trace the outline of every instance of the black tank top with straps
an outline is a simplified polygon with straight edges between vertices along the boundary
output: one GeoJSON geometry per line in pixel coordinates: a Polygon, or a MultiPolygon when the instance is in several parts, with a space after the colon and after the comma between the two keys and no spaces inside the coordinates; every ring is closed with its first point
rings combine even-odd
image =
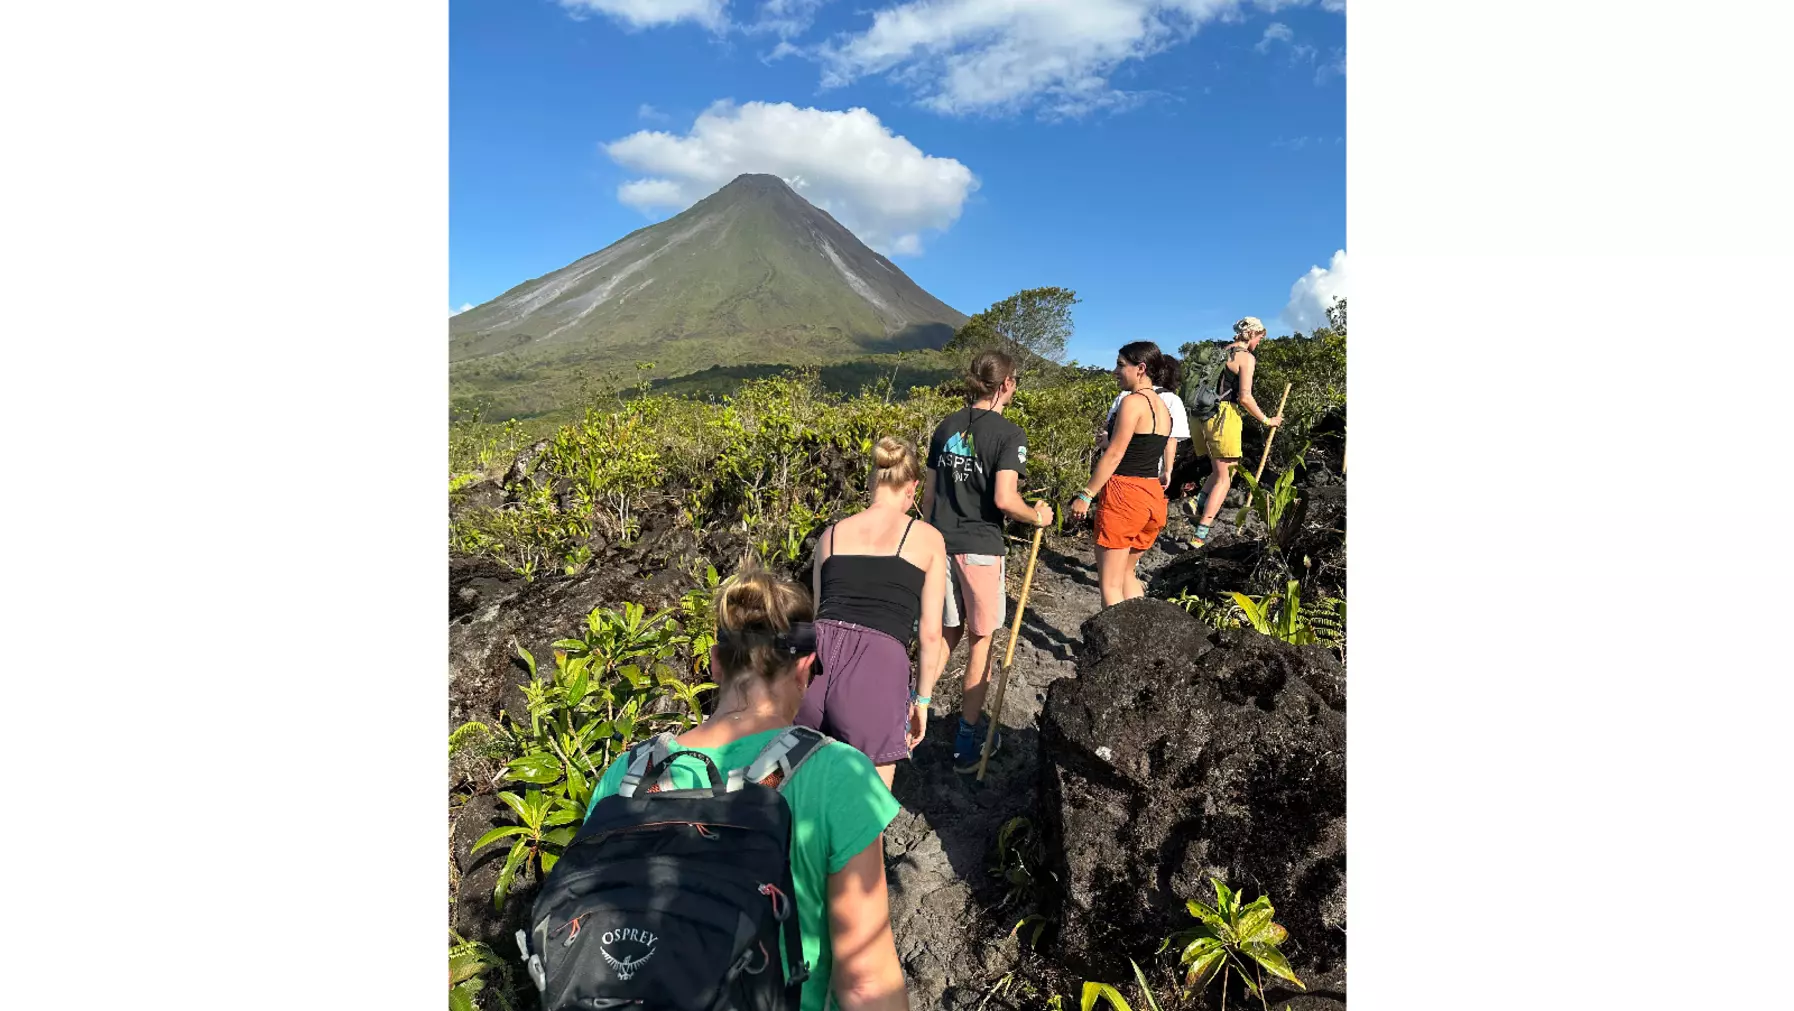
{"type": "MultiPolygon", "coordinates": [[[[824,561],[821,573],[821,600],[816,619],[849,622],[882,632],[907,645],[920,612],[920,597],[925,575],[922,569],[900,557],[901,549],[915,521],[912,516],[895,551],[890,555],[832,554],[824,561]]],[[[834,530],[832,526],[829,533],[831,550],[834,542],[834,530]]]]}
{"type": "MultiPolygon", "coordinates": [[[[1217,399],[1223,402],[1239,405],[1240,384],[1238,373],[1229,369],[1224,364],[1217,378],[1217,399]]],[[[1234,354],[1246,350],[1244,346],[1229,346],[1226,360],[1229,364],[1234,354]]]]}
{"type": "MultiPolygon", "coordinates": [[[[1149,397],[1149,411],[1152,411],[1153,434],[1133,434],[1115,471],[1114,476],[1153,478],[1158,478],[1166,442],[1170,433],[1157,434],[1157,412],[1153,410],[1150,401],[1160,399],[1150,391],[1135,390],[1135,394],[1149,397]]],[[[1110,439],[1115,437],[1115,427],[1122,415],[1119,406],[1110,421],[1110,439]]]]}

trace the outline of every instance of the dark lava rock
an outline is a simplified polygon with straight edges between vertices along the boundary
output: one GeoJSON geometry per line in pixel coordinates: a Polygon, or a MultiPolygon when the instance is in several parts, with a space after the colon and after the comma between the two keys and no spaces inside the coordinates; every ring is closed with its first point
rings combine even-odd
{"type": "Polygon", "coordinates": [[[505,500],[504,488],[497,481],[487,478],[468,485],[452,493],[450,497],[451,512],[457,512],[464,509],[493,509],[499,507],[505,500]]]}
{"type": "Polygon", "coordinates": [[[522,578],[492,559],[455,555],[449,559],[449,614],[451,622],[484,607],[488,607],[514,596],[525,586],[522,578]]]}
{"type": "Polygon", "coordinates": [[[505,489],[507,499],[514,500],[519,496],[520,488],[532,475],[537,461],[547,450],[550,444],[548,440],[540,440],[520,452],[514,459],[500,483],[505,489]]]}
{"type": "Polygon", "coordinates": [[[1144,597],[1104,610],[1084,623],[1077,677],[1052,682],[1041,719],[1040,766],[1043,829],[1065,890],[1058,957],[1086,979],[1131,979],[1127,957],[1148,957],[1167,934],[1193,924],[1183,905],[1187,897],[1213,901],[1211,875],[1244,892],[1246,900],[1268,893],[1290,937],[1283,949],[1307,983],[1342,989],[1345,942],[1345,752],[1344,669],[1323,648],[1295,647],[1249,631],[1212,632],[1173,604],[1144,597]]]}

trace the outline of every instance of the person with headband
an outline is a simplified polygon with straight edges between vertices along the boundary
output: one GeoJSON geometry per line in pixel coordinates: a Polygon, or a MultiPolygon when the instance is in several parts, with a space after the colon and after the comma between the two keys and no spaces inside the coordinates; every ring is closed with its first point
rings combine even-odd
{"type": "Polygon", "coordinates": [[[1114,373],[1124,393],[1120,408],[1110,419],[1108,444],[1095,466],[1090,483],[1076,496],[1070,506],[1072,514],[1082,518],[1101,496],[1096,519],[1097,570],[1104,607],[1145,594],[1137,575],[1137,560],[1150,548],[1167,521],[1166,487],[1171,477],[1175,447],[1170,438],[1172,419],[1167,403],[1154,393],[1154,375],[1164,373],[1163,356],[1155,343],[1140,340],[1123,346],[1118,353],[1114,373]]]}
{"type": "Polygon", "coordinates": [[[816,626],[819,673],[811,680],[796,721],[852,745],[871,759],[887,788],[892,785],[896,761],[906,758],[925,734],[932,690],[948,658],[941,627],[948,578],[946,545],[938,529],[911,516],[923,470],[910,443],[887,435],[875,446],[869,508],[828,527],[819,539],[811,577],[818,606],[816,626]],[[907,644],[919,622],[920,662],[916,689],[912,692],[907,644]]]}
{"type": "MultiPolygon", "coordinates": [[[[830,741],[816,749],[781,789],[791,814],[790,868],[808,978],[802,983],[800,1011],[822,1011],[826,1005],[853,1011],[907,1011],[909,1003],[891,929],[882,835],[900,809],[865,754],[842,742],[830,741]]],[[[681,752],[696,752],[724,770],[746,766],[793,724],[812,675],[817,641],[809,592],[749,562],[715,592],[716,645],[711,648],[711,678],[719,685],[713,715],[672,741],[681,752]]],[[[675,753],[667,767],[674,789],[702,789],[711,784],[701,758],[675,753]]],[[[593,793],[592,805],[617,793],[628,771],[627,762],[615,761],[609,766],[593,793]]]]}
{"type": "Polygon", "coordinates": [[[1272,429],[1281,425],[1283,416],[1267,417],[1252,396],[1252,384],[1256,362],[1253,352],[1265,337],[1266,331],[1259,318],[1247,316],[1234,324],[1235,339],[1227,347],[1227,358],[1218,377],[1219,411],[1196,430],[1196,437],[1203,439],[1205,454],[1211,459],[1211,474],[1206,490],[1199,492],[1194,501],[1199,512],[1193,547],[1202,547],[1211,534],[1211,526],[1223,507],[1230,486],[1233,466],[1241,462],[1242,410],[1272,429]]]}
{"type": "Polygon", "coordinates": [[[1030,507],[1018,491],[1026,465],[1027,443],[1022,429],[1001,416],[1017,390],[1015,362],[1004,352],[985,349],[972,358],[966,378],[968,406],[940,421],[931,438],[927,465],[932,474],[924,487],[923,516],[941,532],[949,559],[950,574],[944,604],[943,628],[948,650],[954,649],[970,629],[970,645],[954,751],[955,770],[966,774],[978,768],[986,732],[998,734],[991,742],[992,755],[1001,744],[1001,733],[981,723],[993,635],[1004,624],[1006,605],[1004,519],[1046,527],[1053,522],[1053,509],[1041,500],[1030,507]]]}

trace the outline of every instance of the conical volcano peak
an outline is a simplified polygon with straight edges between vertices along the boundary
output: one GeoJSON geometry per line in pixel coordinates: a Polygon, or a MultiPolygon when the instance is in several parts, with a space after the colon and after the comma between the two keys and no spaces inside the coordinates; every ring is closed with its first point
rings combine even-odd
{"type": "Polygon", "coordinates": [[[761,191],[788,192],[795,192],[781,176],[763,173],[745,173],[739,175],[723,188],[725,191],[737,189],[761,191]]]}
{"type": "Polygon", "coordinates": [[[638,361],[654,361],[666,376],[716,365],[826,363],[896,350],[942,347],[967,318],[917,286],[901,269],[863,244],[851,231],[776,174],[746,173],[666,221],[637,230],[612,245],[450,318],[450,361],[466,383],[490,375],[489,384],[550,382],[558,372],[585,367],[626,369],[638,361]]]}

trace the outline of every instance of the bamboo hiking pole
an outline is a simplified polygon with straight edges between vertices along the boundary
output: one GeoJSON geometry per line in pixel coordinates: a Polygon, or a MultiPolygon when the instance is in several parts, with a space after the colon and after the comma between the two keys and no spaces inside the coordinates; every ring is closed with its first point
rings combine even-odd
{"type": "Polygon", "coordinates": [[[1037,525],[1034,535],[1014,620],[1002,666],[998,672],[998,678],[993,702],[989,707],[989,723],[986,730],[976,777],[978,782],[983,782],[1000,718],[1010,667],[1017,642],[1039,550],[1045,528],[1037,525]]]}
{"type": "MultiPolygon", "coordinates": [[[[1261,460],[1254,474],[1254,484],[1262,479],[1262,475],[1268,460],[1269,451],[1278,429],[1272,429],[1268,437],[1261,455],[1261,460]]],[[[1293,384],[1288,382],[1283,393],[1275,416],[1280,416],[1283,412],[1289,394],[1293,384]]],[[[1250,505],[1253,494],[1249,491],[1245,505],[1250,505]]]]}

